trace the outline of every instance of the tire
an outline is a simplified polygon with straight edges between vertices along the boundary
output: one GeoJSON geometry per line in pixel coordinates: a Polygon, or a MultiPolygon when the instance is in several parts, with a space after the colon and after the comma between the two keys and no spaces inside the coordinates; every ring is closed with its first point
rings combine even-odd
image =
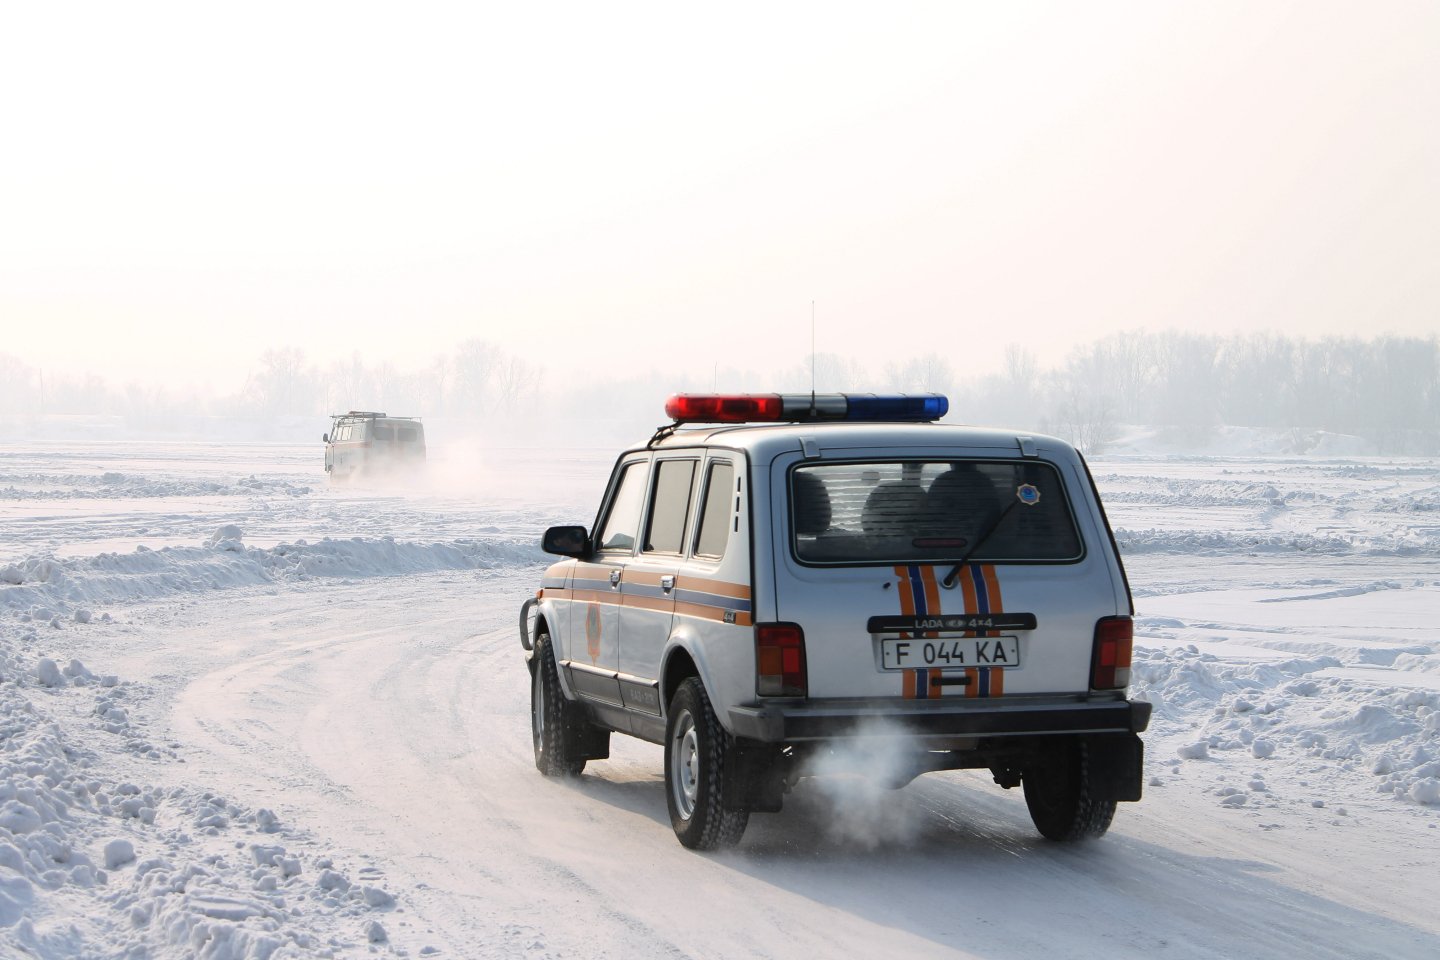
{"type": "Polygon", "coordinates": [[[559,684],[558,671],[549,634],[542,632],[536,638],[533,662],[531,693],[531,716],[535,763],[538,770],[547,777],[578,776],[583,770],[587,760],[578,757],[575,748],[577,724],[585,723],[578,715],[578,707],[565,698],[559,684]]]}
{"type": "Polygon", "coordinates": [[[733,737],[720,725],[701,681],[692,676],[682,683],[671,701],[667,720],[665,750],[665,780],[668,806],[673,829],[681,844],[690,849],[708,850],[731,846],[740,840],[748,821],[748,810],[727,810],[722,803],[727,751],[733,746],[733,737]]]}
{"type": "Polygon", "coordinates": [[[1034,825],[1043,837],[1053,841],[1068,842],[1101,837],[1108,829],[1116,811],[1116,800],[1096,800],[1089,772],[1088,745],[1078,737],[1073,743],[1067,743],[1046,752],[1040,763],[1024,772],[1022,779],[1025,800],[1034,825]]]}

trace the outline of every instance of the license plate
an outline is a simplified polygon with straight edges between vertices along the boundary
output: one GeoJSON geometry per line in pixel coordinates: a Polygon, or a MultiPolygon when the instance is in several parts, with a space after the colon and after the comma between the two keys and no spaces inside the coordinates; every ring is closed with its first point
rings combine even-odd
{"type": "Polygon", "coordinates": [[[882,665],[887,670],[926,668],[956,668],[989,667],[1012,668],[1020,666],[1018,638],[1013,635],[986,638],[902,639],[885,639],[881,641],[882,665]]]}

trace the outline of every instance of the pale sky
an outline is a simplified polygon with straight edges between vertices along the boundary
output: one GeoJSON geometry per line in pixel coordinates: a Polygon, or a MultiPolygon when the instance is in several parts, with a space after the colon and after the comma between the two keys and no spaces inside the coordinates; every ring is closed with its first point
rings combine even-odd
{"type": "Polygon", "coordinates": [[[497,4],[7,3],[0,14],[0,351],[53,371],[98,371],[113,381],[237,386],[266,347],[299,346],[319,365],[353,354],[411,369],[469,336],[493,340],[560,374],[674,367],[701,378],[720,365],[791,367],[810,351],[810,301],[816,301],[818,348],[875,366],[937,351],[960,372],[991,369],[1011,341],[1054,361],[1075,343],[1131,328],[1324,334],[1440,333],[1440,3],[1387,3],[497,4]]]}

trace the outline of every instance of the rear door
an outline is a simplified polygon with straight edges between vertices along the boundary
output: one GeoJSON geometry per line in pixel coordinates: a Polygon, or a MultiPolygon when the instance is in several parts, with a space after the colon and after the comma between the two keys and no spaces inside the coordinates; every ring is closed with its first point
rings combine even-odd
{"type": "Polygon", "coordinates": [[[776,460],[771,479],[778,618],[800,624],[805,634],[810,697],[988,698],[1030,694],[1083,693],[1088,690],[1095,620],[1129,611],[1107,560],[1108,540],[1096,524],[1088,490],[1072,464],[1018,456],[1018,450],[978,449],[914,451],[902,457],[891,451],[848,451],[806,460],[797,454],[776,460]],[[968,552],[973,559],[956,569],[968,552]]]}
{"type": "Polygon", "coordinates": [[[638,553],[625,570],[621,590],[619,670],[621,694],[628,708],[659,716],[661,709],[658,692],[659,663],[671,631],[676,605],[676,588],[692,523],[692,502],[699,473],[699,453],[691,451],[656,455],[652,470],[651,489],[638,553]]]}

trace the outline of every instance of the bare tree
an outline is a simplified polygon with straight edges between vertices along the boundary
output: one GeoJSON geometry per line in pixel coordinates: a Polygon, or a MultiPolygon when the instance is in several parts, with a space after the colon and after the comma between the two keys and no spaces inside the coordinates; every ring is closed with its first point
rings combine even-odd
{"type": "Polygon", "coordinates": [[[13,414],[41,411],[39,384],[39,372],[11,355],[0,353],[0,414],[13,414]]]}
{"type": "Polygon", "coordinates": [[[1182,440],[1199,441],[1218,423],[1218,389],[1221,381],[1216,372],[1220,343],[1217,337],[1169,331],[1156,337],[1156,394],[1150,421],[1174,427],[1182,440]]]}
{"type": "Polygon", "coordinates": [[[496,364],[494,381],[495,385],[496,406],[500,412],[507,416],[513,416],[535,392],[539,383],[539,371],[520,356],[508,355],[496,364]]]}
{"type": "Polygon", "coordinates": [[[1065,369],[1053,377],[1051,387],[1051,415],[1044,420],[1046,428],[1072,443],[1086,453],[1099,455],[1117,436],[1114,395],[1103,378],[1105,352],[1092,346],[1086,353],[1071,357],[1065,369]]]}
{"type": "Polygon", "coordinates": [[[261,358],[261,369],[250,377],[245,391],[246,397],[254,410],[267,415],[312,414],[318,412],[321,399],[318,375],[306,364],[304,353],[295,347],[264,351],[261,358]]]}
{"type": "Polygon", "coordinates": [[[884,378],[885,388],[907,393],[937,393],[949,395],[955,380],[953,370],[948,361],[937,355],[931,354],[914,358],[898,363],[887,364],[884,378]]]}
{"type": "Polygon", "coordinates": [[[1155,376],[1155,349],[1151,338],[1141,332],[1128,332],[1108,336],[1094,345],[1093,356],[1097,364],[1096,375],[1104,377],[1107,390],[1114,399],[1117,416],[1131,422],[1143,419],[1144,395],[1152,387],[1155,376]]]}
{"type": "Polygon", "coordinates": [[[426,411],[427,415],[435,416],[444,415],[447,411],[447,398],[454,365],[445,355],[437,355],[423,375],[427,386],[426,411]]]}
{"type": "Polygon", "coordinates": [[[341,412],[352,409],[368,409],[376,404],[372,375],[363,362],[360,354],[356,350],[348,360],[337,361],[331,365],[328,376],[327,401],[330,406],[326,413],[341,412]]]}
{"type": "Polygon", "coordinates": [[[501,352],[492,342],[471,338],[458,345],[454,361],[453,390],[454,408],[456,412],[472,416],[481,416],[488,410],[493,390],[492,382],[500,361],[501,352]]]}
{"type": "Polygon", "coordinates": [[[813,358],[807,357],[784,374],[782,378],[782,389],[797,392],[809,392],[812,388],[818,392],[843,392],[864,390],[869,379],[862,365],[854,359],[824,352],[815,354],[813,358]]]}

